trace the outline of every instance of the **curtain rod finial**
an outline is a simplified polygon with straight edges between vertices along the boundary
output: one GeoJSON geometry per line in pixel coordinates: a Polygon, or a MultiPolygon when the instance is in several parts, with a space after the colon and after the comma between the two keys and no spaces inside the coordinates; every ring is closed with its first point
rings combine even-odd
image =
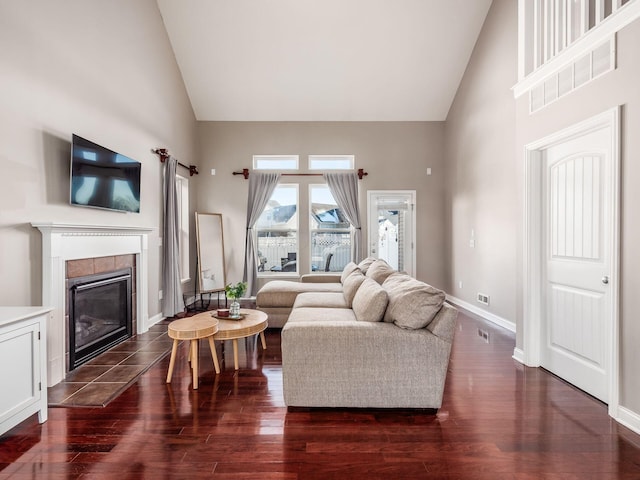
{"type": "Polygon", "coordinates": [[[357,174],[360,180],[362,180],[363,177],[368,175],[367,171],[366,173],[361,167],[359,170],[358,168],[357,174]]]}

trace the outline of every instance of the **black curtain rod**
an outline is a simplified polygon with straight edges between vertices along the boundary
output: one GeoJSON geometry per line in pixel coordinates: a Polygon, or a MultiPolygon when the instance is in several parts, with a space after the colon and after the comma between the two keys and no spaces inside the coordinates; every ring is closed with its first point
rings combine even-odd
{"type": "MultiPolygon", "coordinates": [[[[163,164],[169,157],[167,149],[161,148],[152,149],[152,152],[160,156],[160,160],[163,164]]],[[[193,165],[188,166],[179,162],[178,161],[178,165],[189,170],[190,177],[191,176],[199,174],[198,169],[197,171],[197,166],[193,165]]]]}
{"type": "MultiPolygon", "coordinates": [[[[281,176],[322,176],[322,173],[282,173],[281,176]]],[[[231,173],[234,175],[243,175],[244,179],[248,179],[250,172],[248,168],[244,168],[240,171],[235,171],[231,173]]],[[[364,176],[369,175],[362,168],[357,170],[358,179],[362,180],[364,176]]]]}

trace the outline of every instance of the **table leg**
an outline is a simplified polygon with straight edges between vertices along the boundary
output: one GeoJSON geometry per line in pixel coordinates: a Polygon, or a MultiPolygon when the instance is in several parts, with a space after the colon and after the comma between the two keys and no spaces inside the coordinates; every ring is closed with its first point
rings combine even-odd
{"type": "Polygon", "coordinates": [[[191,355],[193,374],[193,388],[194,390],[198,388],[198,340],[191,340],[191,355]]]}
{"type": "Polygon", "coordinates": [[[174,369],[176,355],[178,344],[178,340],[174,338],[173,343],[172,350],[169,367],[167,376],[166,383],[170,383],[172,378],[173,369],[174,369]]]}
{"type": "Polygon", "coordinates": [[[232,342],[233,342],[234,358],[234,364],[235,370],[238,370],[239,369],[238,364],[238,341],[237,339],[233,339],[232,342]]]}
{"type": "Polygon", "coordinates": [[[211,352],[215,369],[216,373],[216,374],[220,374],[220,369],[217,357],[214,341],[212,336],[211,335],[208,339],[211,352]]]}
{"type": "Polygon", "coordinates": [[[263,331],[259,333],[261,341],[263,349],[264,350],[268,349],[267,348],[264,332],[265,331],[263,331]]]}

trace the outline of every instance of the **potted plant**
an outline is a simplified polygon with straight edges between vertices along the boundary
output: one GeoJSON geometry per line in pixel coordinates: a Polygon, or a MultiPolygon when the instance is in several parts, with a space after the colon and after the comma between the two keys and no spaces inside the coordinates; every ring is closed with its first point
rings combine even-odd
{"type": "Polygon", "coordinates": [[[238,299],[242,297],[246,290],[247,286],[247,282],[239,282],[234,285],[233,284],[229,284],[225,286],[225,292],[227,297],[233,300],[230,306],[229,313],[231,317],[238,317],[240,314],[240,305],[238,299]]]}

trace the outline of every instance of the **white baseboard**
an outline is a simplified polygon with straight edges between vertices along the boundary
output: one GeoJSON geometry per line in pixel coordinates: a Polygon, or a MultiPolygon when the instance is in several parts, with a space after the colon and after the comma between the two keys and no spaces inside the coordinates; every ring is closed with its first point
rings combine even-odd
{"type": "Polygon", "coordinates": [[[640,434],[640,414],[639,414],[619,405],[617,409],[618,414],[615,418],[616,421],[621,424],[635,432],[636,434],[640,434]]]}
{"type": "Polygon", "coordinates": [[[525,364],[524,357],[524,352],[523,350],[516,347],[515,349],[514,347],[514,352],[512,358],[520,363],[524,365],[525,364]]]}
{"type": "Polygon", "coordinates": [[[447,294],[447,301],[473,313],[503,328],[515,333],[516,329],[515,323],[511,321],[475,306],[467,302],[447,294]]]}
{"type": "Polygon", "coordinates": [[[145,331],[146,331],[152,326],[156,324],[165,319],[165,318],[162,313],[158,313],[152,317],[149,317],[146,322],[145,327],[145,331]]]}

